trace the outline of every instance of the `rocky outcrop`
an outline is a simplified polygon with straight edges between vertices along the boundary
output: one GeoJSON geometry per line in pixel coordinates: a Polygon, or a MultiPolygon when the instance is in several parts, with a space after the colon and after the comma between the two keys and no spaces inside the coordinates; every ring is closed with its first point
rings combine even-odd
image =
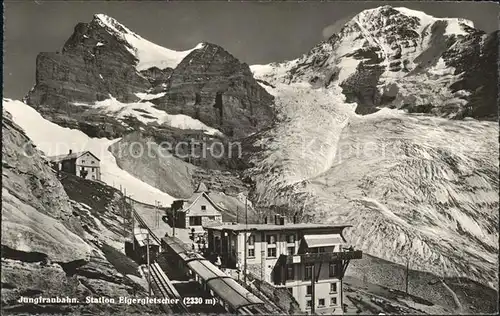
{"type": "Polygon", "coordinates": [[[458,41],[458,43],[446,51],[443,55],[443,57],[451,67],[455,67],[455,75],[462,74],[461,79],[453,83],[449,88],[454,92],[462,90],[471,92],[466,98],[468,102],[466,110],[462,115],[464,117],[469,116],[497,120],[498,116],[498,84],[499,80],[498,73],[499,47],[499,42],[500,30],[489,34],[485,34],[481,32],[477,32],[472,35],[458,41]]]}
{"type": "Polygon", "coordinates": [[[62,262],[85,258],[89,251],[89,247],[80,236],[82,232],[81,226],[73,216],[68,197],[46,161],[42,159],[39,152],[31,143],[19,126],[13,123],[8,112],[3,111],[2,124],[2,245],[14,250],[32,253],[44,253],[49,260],[62,262]]]}
{"type": "Polygon", "coordinates": [[[411,112],[420,112],[453,118],[473,117],[479,119],[496,119],[498,115],[497,96],[498,71],[496,66],[498,59],[498,31],[488,35],[474,28],[472,22],[463,19],[447,18],[436,18],[419,11],[384,6],[363,11],[347,22],[340,32],[311,49],[308,53],[286,65],[282,64],[283,69],[276,73],[286,73],[280,80],[287,83],[298,82],[310,82],[313,86],[331,87],[336,84],[341,87],[348,102],[357,102],[357,113],[367,114],[372,113],[382,106],[393,108],[403,108],[411,112]]]}
{"type": "MultiPolygon", "coordinates": [[[[87,296],[104,297],[113,297],[143,295],[145,290],[139,285],[133,282],[129,274],[134,274],[140,279],[136,264],[126,271],[117,271],[118,267],[122,267],[130,260],[116,250],[110,256],[110,247],[103,247],[102,242],[108,242],[119,248],[123,243],[123,221],[118,222],[118,207],[109,207],[109,201],[101,201],[106,191],[101,188],[90,193],[77,190],[74,185],[72,192],[74,198],[92,205],[94,209],[85,204],[77,204],[69,199],[63,187],[50,167],[20,127],[13,122],[9,113],[4,110],[2,122],[2,261],[2,312],[33,314],[37,313],[76,314],[84,313],[97,314],[142,314],[159,312],[157,306],[148,306],[116,304],[40,304],[18,303],[20,297],[36,298],[47,297],[72,298],[84,303],[87,296]],[[87,200],[81,197],[87,193],[87,200]]],[[[116,199],[116,189],[109,192],[112,200],[116,199]]]]}
{"type": "Polygon", "coordinates": [[[137,61],[135,56],[131,53],[127,43],[101,25],[97,17],[89,23],[79,23],[75,28],[74,32],[64,45],[61,52],[41,53],[37,56],[36,75],[36,84],[26,97],[26,102],[48,116],[59,114],[71,116],[84,111],[85,107],[73,105],[76,102],[91,103],[109,98],[110,94],[120,101],[127,102],[139,100],[134,93],[146,91],[152,84],[136,70],[135,65],[137,61]]]}
{"type": "Polygon", "coordinates": [[[185,114],[197,119],[210,126],[217,128],[230,137],[242,137],[266,127],[272,123],[274,115],[272,109],[273,97],[256,82],[247,64],[241,62],[221,47],[213,44],[205,43],[203,48],[193,51],[175,68],[167,84],[167,94],[156,102],[157,106],[171,114],[185,114]]]}
{"type": "Polygon", "coordinates": [[[244,137],[272,124],[274,114],[272,108],[273,98],[254,79],[248,66],[217,45],[207,43],[185,52],[172,51],[145,40],[110,17],[98,13],[90,23],[79,23],[61,51],[52,53],[40,53],[37,58],[36,84],[26,97],[25,102],[34,107],[46,118],[61,126],[80,129],[90,136],[113,138],[121,137],[141,125],[118,117],[106,107],[95,106],[101,101],[112,99],[123,104],[141,101],[150,101],[167,114],[184,114],[199,120],[209,126],[219,129],[228,137],[244,137]]]}

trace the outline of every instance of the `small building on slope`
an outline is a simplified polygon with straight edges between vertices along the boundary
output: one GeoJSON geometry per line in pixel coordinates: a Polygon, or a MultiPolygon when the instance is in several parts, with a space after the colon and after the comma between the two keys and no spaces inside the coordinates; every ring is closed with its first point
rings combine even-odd
{"type": "Polygon", "coordinates": [[[52,165],[52,168],[58,172],[61,171],[75,175],[84,178],[94,180],[101,180],[100,159],[89,151],[76,152],[72,152],[70,149],[68,154],[53,156],[48,157],[52,165]]]}
{"type": "Polygon", "coordinates": [[[185,200],[177,200],[172,203],[171,209],[174,219],[173,221],[176,227],[190,229],[194,228],[195,232],[203,232],[203,226],[216,223],[222,223],[222,213],[223,209],[219,206],[210,198],[208,190],[204,183],[201,182],[196,189],[191,197],[185,200]]]}

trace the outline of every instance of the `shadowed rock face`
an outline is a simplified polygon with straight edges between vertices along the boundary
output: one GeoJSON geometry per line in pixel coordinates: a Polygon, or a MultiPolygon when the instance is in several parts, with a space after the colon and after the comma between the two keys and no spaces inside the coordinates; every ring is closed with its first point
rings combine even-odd
{"type": "Polygon", "coordinates": [[[26,100],[28,104],[35,107],[41,112],[46,114],[55,113],[74,113],[82,112],[84,108],[72,105],[73,102],[80,102],[91,103],[109,98],[110,94],[118,100],[124,102],[138,101],[138,97],[133,93],[144,91],[151,85],[147,78],[137,72],[135,67],[136,59],[127,48],[127,44],[107,31],[94,20],[89,23],[81,23],[76,26],[73,34],[65,44],[61,52],[40,53],[37,58],[36,73],[36,85],[27,95],[26,100]]]}
{"type": "Polygon", "coordinates": [[[180,62],[175,69],[154,67],[137,71],[138,60],[131,45],[122,34],[118,22],[113,30],[107,28],[97,16],[89,23],[79,23],[63,47],[62,52],[40,53],[37,58],[36,83],[25,99],[28,104],[34,107],[46,118],[62,126],[79,129],[93,137],[104,137],[113,138],[120,137],[131,131],[135,126],[119,120],[112,115],[91,107],[96,102],[112,98],[123,103],[140,102],[137,93],[159,94],[167,92],[165,96],[150,100],[167,114],[184,114],[199,120],[209,126],[217,128],[230,137],[242,137],[269,126],[273,120],[274,114],[271,108],[274,99],[254,79],[248,66],[217,45],[206,44],[201,48],[195,49],[180,62]]]}
{"type": "Polygon", "coordinates": [[[228,136],[242,137],[270,125],[274,116],[271,107],[274,98],[262,88],[253,77],[248,65],[241,62],[221,47],[213,44],[205,44],[203,49],[195,50],[185,57],[173,72],[168,81],[167,94],[155,102],[159,108],[171,114],[183,114],[188,115],[220,130],[228,136]]]}
{"type": "Polygon", "coordinates": [[[462,79],[452,84],[450,88],[454,91],[463,90],[470,91],[471,95],[468,97],[469,107],[463,116],[469,116],[483,118],[487,118],[494,120],[498,120],[498,60],[499,56],[498,53],[500,30],[490,34],[476,33],[460,41],[461,45],[457,45],[445,52],[444,57],[450,65],[455,68],[455,74],[463,73],[462,79]]]}

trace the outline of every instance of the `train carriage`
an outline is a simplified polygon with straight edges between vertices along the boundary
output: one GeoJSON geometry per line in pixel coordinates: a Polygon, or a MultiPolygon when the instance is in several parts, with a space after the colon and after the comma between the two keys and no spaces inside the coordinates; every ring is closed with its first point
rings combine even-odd
{"type": "Polygon", "coordinates": [[[202,256],[189,250],[179,239],[172,237],[164,237],[162,240],[162,247],[165,251],[165,254],[173,260],[177,261],[177,265],[191,278],[196,282],[200,284],[201,288],[214,297],[218,298],[218,303],[231,313],[246,314],[253,314],[261,312],[260,308],[264,308],[264,302],[245,288],[232,278],[224,273],[208,260],[202,256]]]}

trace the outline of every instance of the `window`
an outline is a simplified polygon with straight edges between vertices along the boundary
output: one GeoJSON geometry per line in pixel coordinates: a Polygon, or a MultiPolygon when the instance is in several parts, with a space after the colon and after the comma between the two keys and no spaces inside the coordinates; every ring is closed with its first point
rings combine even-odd
{"type": "Polygon", "coordinates": [[[335,277],[337,273],[336,272],[336,264],[334,263],[330,263],[329,266],[329,276],[331,277],[335,277]]]}
{"type": "Polygon", "coordinates": [[[307,300],[307,308],[311,308],[312,306],[312,301],[311,300],[307,300]]]}
{"type": "Polygon", "coordinates": [[[293,280],[294,278],[294,266],[292,265],[293,266],[288,266],[287,269],[287,280],[293,280]]]}
{"type": "Polygon", "coordinates": [[[198,226],[202,225],[202,220],[201,216],[192,216],[194,217],[189,217],[189,225],[192,226],[198,226]]]}
{"type": "Polygon", "coordinates": [[[248,257],[255,257],[255,249],[248,249],[248,257]]]}
{"type": "Polygon", "coordinates": [[[308,285],[306,289],[306,295],[312,295],[312,286],[310,285],[308,285]]]}
{"type": "Polygon", "coordinates": [[[305,279],[307,280],[311,279],[312,275],[312,265],[306,265],[305,268],[305,279]]]}
{"type": "Polygon", "coordinates": [[[320,253],[324,253],[325,252],[325,248],[323,247],[319,247],[318,252],[320,253]]]}
{"type": "Polygon", "coordinates": [[[330,301],[330,305],[335,306],[333,305],[337,305],[337,297],[331,297],[330,301]]]}
{"type": "Polygon", "coordinates": [[[85,162],[85,160],[82,160],[83,165],[85,162]]]}
{"type": "Polygon", "coordinates": [[[287,254],[290,255],[294,255],[295,253],[295,247],[287,247],[287,254]]]}
{"type": "Polygon", "coordinates": [[[276,248],[268,248],[268,257],[276,257],[276,248]]]}
{"type": "Polygon", "coordinates": [[[95,161],[92,160],[91,163],[94,164],[95,164],[95,161]]]}
{"type": "Polygon", "coordinates": [[[254,235],[250,235],[248,238],[248,245],[253,246],[255,243],[255,237],[254,235]]]}
{"type": "Polygon", "coordinates": [[[215,216],[208,216],[208,219],[211,220],[215,220],[215,216]]]}
{"type": "Polygon", "coordinates": [[[322,298],[318,300],[318,306],[325,306],[325,300],[326,299],[322,298]]]}
{"type": "Polygon", "coordinates": [[[206,210],[206,205],[202,205],[201,208],[201,210],[206,210]]]}
{"type": "Polygon", "coordinates": [[[330,293],[337,293],[337,283],[335,282],[336,283],[331,283],[330,286],[330,293]]]}
{"type": "Polygon", "coordinates": [[[266,238],[267,238],[266,240],[268,244],[276,244],[276,235],[267,235],[266,238]]]}
{"type": "Polygon", "coordinates": [[[291,234],[292,235],[287,235],[287,242],[290,243],[294,243],[295,241],[295,235],[291,234]]]}

